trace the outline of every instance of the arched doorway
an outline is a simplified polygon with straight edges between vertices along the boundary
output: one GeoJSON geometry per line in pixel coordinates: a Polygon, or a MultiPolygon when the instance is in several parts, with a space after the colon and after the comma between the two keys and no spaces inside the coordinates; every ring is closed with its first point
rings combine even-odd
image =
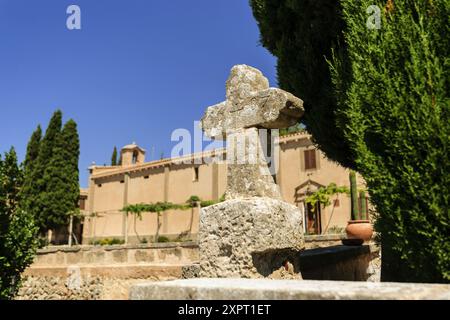
{"type": "Polygon", "coordinates": [[[316,204],[315,208],[305,202],[306,198],[315,191],[319,188],[324,186],[310,179],[309,179],[295,188],[295,202],[297,206],[301,208],[304,215],[304,232],[307,234],[322,234],[322,216],[321,207],[319,203],[316,204]]]}

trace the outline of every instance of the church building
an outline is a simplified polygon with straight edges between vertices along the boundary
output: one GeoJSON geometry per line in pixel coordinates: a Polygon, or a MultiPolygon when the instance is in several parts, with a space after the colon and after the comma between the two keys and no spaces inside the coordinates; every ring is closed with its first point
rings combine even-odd
{"type": "MultiPolygon", "coordinates": [[[[227,181],[226,164],[210,160],[226,152],[224,149],[209,151],[176,158],[145,162],[145,150],[133,143],[122,148],[120,156],[120,166],[90,166],[89,188],[81,191],[80,207],[85,217],[82,230],[82,243],[87,244],[103,239],[126,239],[130,243],[154,242],[159,222],[159,235],[171,240],[195,240],[198,232],[199,220],[199,212],[197,208],[186,210],[170,210],[162,213],[158,220],[157,213],[143,213],[141,219],[133,215],[127,215],[121,211],[124,206],[131,204],[163,202],[178,204],[185,203],[193,194],[204,200],[219,200],[224,194],[227,181]],[[180,161],[188,159],[193,161],[180,161]]],[[[306,197],[321,187],[334,183],[339,186],[349,186],[349,174],[348,170],[329,160],[312,144],[310,135],[305,132],[298,132],[279,137],[279,170],[273,178],[280,188],[284,200],[299,207],[304,217],[304,230],[298,230],[307,234],[321,234],[342,232],[350,218],[350,197],[346,194],[333,195],[329,206],[325,207],[318,205],[315,209],[305,203],[306,197]]],[[[363,179],[358,176],[359,187],[364,188],[363,179]]]]}

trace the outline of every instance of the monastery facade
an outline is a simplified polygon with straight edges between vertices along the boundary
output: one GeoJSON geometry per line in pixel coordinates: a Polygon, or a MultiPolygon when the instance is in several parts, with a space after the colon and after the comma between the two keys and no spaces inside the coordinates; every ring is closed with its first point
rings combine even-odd
{"type": "MultiPolygon", "coordinates": [[[[145,162],[145,151],[134,143],[121,149],[121,166],[90,166],[89,188],[81,191],[80,207],[85,217],[81,230],[83,244],[89,244],[96,240],[107,238],[127,239],[131,243],[155,241],[158,220],[156,213],[142,213],[142,220],[133,215],[127,215],[120,210],[128,204],[167,202],[178,204],[185,203],[193,194],[204,200],[219,200],[225,192],[227,177],[226,164],[210,160],[226,152],[222,149],[190,155],[184,157],[145,162]],[[193,161],[182,161],[189,159],[193,161]]],[[[310,136],[305,131],[279,137],[279,170],[273,178],[279,186],[284,200],[299,207],[305,219],[304,230],[298,230],[307,234],[321,234],[343,231],[350,217],[350,197],[344,193],[332,197],[330,206],[324,207],[318,205],[315,210],[305,203],[306,197],[321,187],[334,183],[339,186],[349,186],[349,174],[348,170],[329,160],[312,144],[310,136]]],[[[161,214],[159,234],[172,240],[196,239],[199,222],[199,212],[197,208],[186,210],[169,210],[161,214]]],[[[358,177],[358,182],[363,182],[362,178],[358,177]]]]}

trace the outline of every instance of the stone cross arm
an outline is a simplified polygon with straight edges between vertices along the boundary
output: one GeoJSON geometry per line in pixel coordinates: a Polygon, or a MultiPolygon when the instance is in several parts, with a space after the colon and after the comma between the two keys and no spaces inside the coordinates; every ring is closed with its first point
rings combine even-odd
{"type": "Polygon", "coordinates": [[[228,132],[252,127],[270,129],[286,128],[295,125],[304,114],[303,101],[290,93],[280,89],[274,88],[269,88],[268,80],[262,74],[259,70],[245,65],[239,65],[232,68],[227,84],[227,100],[214,106],[208,107],[204,116],[201,121],[201,126],[207,136],[216,138],[225,137],[228,132]]]}

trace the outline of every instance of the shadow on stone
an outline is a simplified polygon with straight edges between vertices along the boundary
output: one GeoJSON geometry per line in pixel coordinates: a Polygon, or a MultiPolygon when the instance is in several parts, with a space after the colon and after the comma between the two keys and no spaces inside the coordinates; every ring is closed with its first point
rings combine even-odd
{"type": "Polygon", "coordinates": [[[335,280],[358,281],[365,281],[371,276],[370,267],[370,262],[379,255],[378,249],[369,245],[357,246],[343,246],[339,245],[330,247],[307,250],[303,251],[298,257],[300,268],[304,280],[335,280]]]}
{"type": "MultiPolygon", "coordinates": [[[[358,281],[366,281],[376,273],[373,262],[379,258],[379,248],[373,245],[351,246],[345,246],[339,245],[329,247],[297,251],[299,250],[285,249],[267,250],[263,252],[252,253],[252,263],[260,276],[275,279],[297,279],[301,277],[305,280],[335,280],[358,281]]],[[[200,277],[200,265],[197,263],[191,265],[183,266],[183,271],[182,278],[187,279],[200,277]]]]}
{"type": "Polygon", "coordinates": [[[265,277],[269,277],[282,268],[286,271],[295,274],[300,274],[300,264],[299,255],[301,251],[289,249],[279,249],[275,250],[269,250],[262,252],[252,253],[252,258],[254,267],[256,268],[258,273],[265,277]]]}

